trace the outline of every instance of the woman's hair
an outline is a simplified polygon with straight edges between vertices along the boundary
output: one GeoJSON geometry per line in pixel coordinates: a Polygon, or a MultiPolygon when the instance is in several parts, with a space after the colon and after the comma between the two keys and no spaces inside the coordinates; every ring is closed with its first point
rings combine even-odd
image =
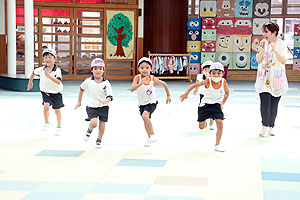
{"type": "Polygon", "coordinates": [[[266,23],[262,26],[263,33],[264,31],[265,33],[267,29],[272,33],[276,32],[275,36],[276,34],[276,38],[277,36],[279,31],[279,27],[277,23],[275,22],[270,21],[266,23]]]}

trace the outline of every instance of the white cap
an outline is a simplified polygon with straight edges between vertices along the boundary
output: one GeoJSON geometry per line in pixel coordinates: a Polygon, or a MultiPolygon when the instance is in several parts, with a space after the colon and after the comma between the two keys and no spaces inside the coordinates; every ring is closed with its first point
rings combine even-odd
{"type": "Polygon", "coordinates": [[[100,58],[96,58],[92,61],[91,66],[92,69],[94,66],[98,66],[103,67],[105,68],[105,64],[103,60],[100,58]]]}
{"type": "Polygon", "coordinates": [[[210,66],[214,63],[212,61],[209,60],[205,61],[203,64],[202,62],[201,69],[202,69],[207,66],[211,67],[210,66]]]}
{"type": "Polygon", "coordinates": [[[43,57],[45,53],[49,53],[52,54],[56,59],[57,56],[55,55],[57,55],[55,50],[54,49],[50,49],[49,48],[45,49],[42,53],[42,55],[43,57]]]}
{"type": "Polygon", "coordinates": [[[152,62],[149,58],[145,57],[141,57],[143,58],[139,59],[138,63],[138,67],[142,62],[147,62],[151,64],[152,67],[152,62]]]}
{"type": "Polygon", "coordinates": [[[213,65],[210,66],[210,71],[215,70],[220,70],[224,72],[224,66],[219,62],[215,62],[211,64],[213,65]]]}

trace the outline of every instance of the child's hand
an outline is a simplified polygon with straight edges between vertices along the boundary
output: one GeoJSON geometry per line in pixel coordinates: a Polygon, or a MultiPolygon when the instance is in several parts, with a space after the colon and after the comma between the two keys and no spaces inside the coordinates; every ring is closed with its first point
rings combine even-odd
{"type": "Polygon", "coordinates": [[[141,82],[142,84],[146,84],[146,83],[150,82],[150,76],[147,76],[143,78],[142,77],[141,82]]]}
{"type": "Polygon", "coordinates": [[[220,106],[223,111],[223,103],[221,103],[220,106]]]}
{"type": "Polygon", "coordinates": [[[188,95],[185,93],[183,94],[179,97],[181,102],[185,101],[183,100],[186,99],[188,98],[188,95]]]}
{"type": "Polygon", "coordinates": [[[33,88],[33,82],[28,82],[27,89],[28,91],[33,88]]]}
{"type": "Polygon", "coordinates": [[[171,98],[172,97],[168,96],[167,95],[166,104],[171,103],[171,98]]]}
{"type": "Polygon", "coordinates": [[[99,102],[102,104],[106,104],[107,103],[106,100],[103,100],[99,99],[99,102]]]}
{"type": "Polygon", "coordinates": [[[78,102],[74,109],[74,110],[78,109],[81,105],[81,102],[78,102]]]}
{"type": "Polygon", "coordinates": [[[45,68],[45,71],[44,69],[46,77],[48,77],[49,79],[50,73],[50,69],[49,68],[45,68]]]}

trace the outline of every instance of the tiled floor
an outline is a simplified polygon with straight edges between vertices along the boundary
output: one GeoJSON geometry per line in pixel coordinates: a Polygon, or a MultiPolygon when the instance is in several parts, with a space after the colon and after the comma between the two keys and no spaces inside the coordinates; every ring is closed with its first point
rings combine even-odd
{"type": "Polygon", "coordinates": [[[52,109],[50,115],[50,132],[40,132],[43,119],[40,93],[28,92],[14,92],[0,89],[0,200],[144,200],[300,200],[300,123],[299,119],[300,107],[300,83],[290,82],[290,92],[281,98],[276,126],[277,136],[270,138],[258,138],[260,126],[259,100],[253,88],[253,82],[229,81],[230,97],[224,108],[226,116],[222,142],[226,149],[225,153],[214,153],[215,131],[199,131],[197,124],[197,105],[200,97],[190,94],[188,101],[181,103],[178,98],[190,84],[184,81],[167,81],[171,92],[172,102],[169,106],[165,104],[165,95],[162,87],[157,87],[159,105],[152,118],[154,129],[159,140],[150,148],[142,147],[147,137],[138,111],[136,94],[129,91],[131,81],[111,81],[115,99],[110,105],[109,117],[101,149],[95,149],[96,129],[93,133],[89,142],[84,142],[83,137],[88,125],[84,120],[86,116],[84,106],[75,112],[74,110],[81,81],[65,81],[63,94],[65,106],[62,110],[63,120],[62,136],[54,136],[55,126],[55,116],[52,109]]]}

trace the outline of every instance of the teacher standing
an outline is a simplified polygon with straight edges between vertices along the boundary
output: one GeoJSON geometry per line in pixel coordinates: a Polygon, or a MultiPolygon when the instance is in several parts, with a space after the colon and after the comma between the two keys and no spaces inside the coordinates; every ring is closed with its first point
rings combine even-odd
{"type": "Polygon", "coordinates": [[[257,76],[255,86],[256,90],[259,94],[260,100],[260,109],[262,121],[262,128],[259,134],[261,137],[268,136],[275,136],[274,130],[275,120],[277,115],[278,105],[281,97],[288,89],[288,85],[285,68],[285,64],[287,60],[287,46],[282,40],[277,37],[279,31],[279,27],[277,23],[273,22],[266,22],[262,27],[263,35],[264,39],[260,43],[260,48],[259,52],[256,57],[257,62],[259,63],[257,72],[257,76]]]}

